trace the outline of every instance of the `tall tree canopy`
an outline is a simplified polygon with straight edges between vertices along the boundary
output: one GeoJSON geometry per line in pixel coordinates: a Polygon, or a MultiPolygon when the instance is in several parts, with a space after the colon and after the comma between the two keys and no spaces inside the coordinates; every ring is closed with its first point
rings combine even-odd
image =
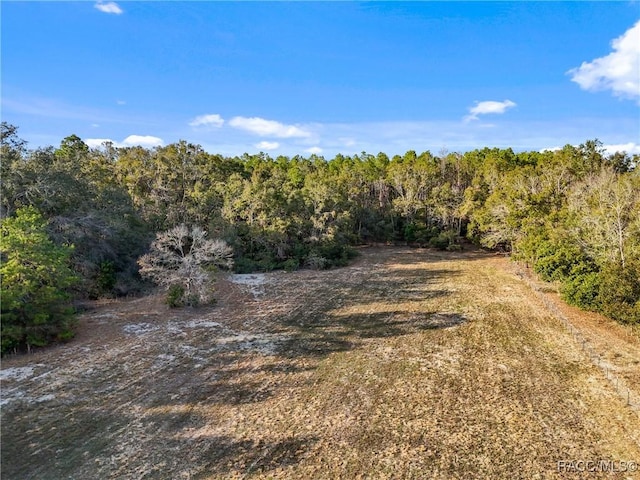
{"type": "Polygon", "coordinates": [[[122,295],[144,289],[136,259],[148,251],[155,235],[183,224],[194,226],[227,243],[233,250],[235,271],[246,272],[305,267],[322,268],[343,265],[354,255],[353,245],[372,242],[396,242],[453,250],[459,249],[463,237],[487,248],[500,249],[529,264],[546,280],[557,281],[566,300],[586,308],[601,311],[621,321],[640,322],[640,266],[639,157],[619,152],[608,156],[597,139],[551,152],[515,152],[511,149],[485,148],[463,153],[409,151],[391,158],[384,154],[337,155],[330,160],[316,155],[272,158],[264,153],[229,157],[205,152],[201,146],[182,141],[156,148],[102,146],[91,149],[75,134],[63,139],[58,148],[28,149],[13,126],[2,123],[1,217],[14,220],[22,207],[35,207],[47,222],[43,228],[55,246],[75,245],[70,254],[71,267],[82,280],[74,287],[76,296],[122,295]]]}

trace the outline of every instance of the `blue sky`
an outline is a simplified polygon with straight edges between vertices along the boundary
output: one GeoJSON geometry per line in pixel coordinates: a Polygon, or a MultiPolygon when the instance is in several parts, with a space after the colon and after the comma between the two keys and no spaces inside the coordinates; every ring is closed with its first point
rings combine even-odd
{"type": "Polygon", "coordinates": [[[271,155],[320,154],[330,158],[337,153],[384,152],[391,155],[408,151],[462,151],[489,146],[533,151],[597,138],[611,148],[640,154],[640,4],[636,2],[276,2],[1,2],[2,120],[16,125],[31,147],[58,145],[61,139],[74,133],[94,147],[107,139],[118,145],[165,145],[182,139],[202,145],[209,152],[230,155],[263,151],[271,155]]]}

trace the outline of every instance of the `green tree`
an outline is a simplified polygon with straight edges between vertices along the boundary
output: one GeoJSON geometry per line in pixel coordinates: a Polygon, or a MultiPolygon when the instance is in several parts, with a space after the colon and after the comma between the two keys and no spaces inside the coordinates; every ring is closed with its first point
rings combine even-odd
{"type": "Polygon", "coordinates": [[[151,241],[147,226],[143,224],[129,194],[116,175],[116,150],[107,144],[101,149],[90,149],[75,135],[65,138],[57,150],[50,147],[27,152],[16,136],[15,130],[6,126],[3,130],[2,157],[2,181],[0,188],[3,216],[9,216],[20,207],[33,206],[48,220],[47,231],[57,245],[71,244],[75,246],[71,259],[72,267],[83,281],[74,288],[76,295],[94,297],[132,292],[139,288],[136,261],[151,241]]]}
{"type": "Polygon", "coordinates": [[[68,290],[78,279],[69,267],[69,260],[72,250],[71,246],[57,246],[51,240],[46,231],[47,223],[34,207],[26,207],[17,210],[16,216],[3,219],[0,229],[0,254],[2,261],[0,268],[1,283],[1,310],[2,314],[1,335],[1,353],[22,348],[29,349],[33,346],[42,346],[52,341],[67,339],[73,336],[74,319],[68,290]]]}
{"type": "Polygon", "coordinates": [[[23,157],[26,152],[26,142],[18,137],[17,132],[18,128],[6,122],[2,122],[0,128],[0,218],[10,216],[15,210],[16,198],[19,192],[19,187],[20,179],[16,172],[22,162],[23,157]]]}

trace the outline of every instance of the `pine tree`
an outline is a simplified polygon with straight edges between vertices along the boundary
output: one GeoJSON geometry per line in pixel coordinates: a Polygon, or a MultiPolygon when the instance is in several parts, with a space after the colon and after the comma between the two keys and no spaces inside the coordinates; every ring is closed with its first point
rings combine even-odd
{"type": "Polygon", "coordinates": [[[2,353],[23,348],[31,349],[32,346],[42,346],[52,341],[67,339],[73,336],[74,317],[68,290],[78,279],[69,266],[69,258],[73,247],[55,245],[46,232],[47,222],[34,207],[26,207],[17,210],[15,216],[3,219],[0,229],[1,283],[1,347],[2,353]]]}

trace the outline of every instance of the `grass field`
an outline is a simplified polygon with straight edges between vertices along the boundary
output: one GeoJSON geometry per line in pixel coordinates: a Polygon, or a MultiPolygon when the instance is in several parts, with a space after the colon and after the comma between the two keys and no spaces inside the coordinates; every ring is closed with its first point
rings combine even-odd
{"type": "MultiPolygon", "coordinates": [[[[623,399],[526,282],[522,282],[507,259],[482,252],[441,253],[417,248],[366,248],[352,266],[336,270],[233,276],[218,283],[219,305],[204,309],[169,310],[158,297],[98,303],[83,315],[75,341],[26,356],[7,357],[2,364],[2,479],[170,478],[175,479],[252,478],[378,478],[437,479],[640,478],[637,471],[605,471],[607,465],[624,470],[624,462],[640,462],[640,415],[623,399]],[[605,462],[592,472],[572,471],[572,462],[605,462]]],[[[640,340],[635,332],[591,314],[560,306],[634,392],[640,392],[640,340]]],[[[595,464],[575,464],[580,470],[595,464]]]]}

